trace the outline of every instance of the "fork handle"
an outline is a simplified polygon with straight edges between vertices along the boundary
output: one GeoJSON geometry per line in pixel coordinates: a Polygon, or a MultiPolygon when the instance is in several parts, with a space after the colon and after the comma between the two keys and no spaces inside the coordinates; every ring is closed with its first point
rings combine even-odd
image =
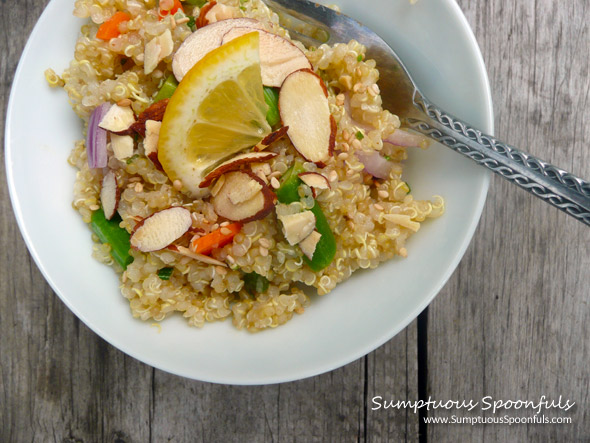
{"type": "Polygon", "coordinates": [[[423,119],[407,118],[404,123],[409,128],[438,142],[470,158],[480,165],[485,167],[570,215],[590,227],[590,183],[574,175],[485,134],[457,118],[446,113],[416,92],[414,99],[415,104],[427,118],[423,119]]]}

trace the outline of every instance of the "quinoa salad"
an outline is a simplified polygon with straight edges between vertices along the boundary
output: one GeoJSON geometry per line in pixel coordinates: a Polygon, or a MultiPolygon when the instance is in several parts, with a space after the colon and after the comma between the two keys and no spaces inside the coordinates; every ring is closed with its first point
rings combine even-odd
{"type": "Polygon", "coordinates": [[[75,0],[74,15],[85,20],[75,46],[74,58],[64,73],[44,72],[49,86],[64,88],[75,113],[84,121],[84,129],[68,160],[77,171],[72,205],[92,231],[93,257],[116,270],[122,295],[128,300],[133,317],[158,323],[177,311],[193,327],[230,318],[236,328],[254,332],[284,324],[311,304],[309,294],[326,295],[358,269],[374,268],[395,256],[407,257],[406,242],[428,218],[437,218],[444,213],[444,199],[435,195],[429,200],[415,200],[402,176],[407,149],[427,148],[427,139],[401,129],[399,118],[382,108],[376,62],[365,57],[366,48],[356,41],[306,48],[279,26],[279,17],[260,0],[75,0]]]}

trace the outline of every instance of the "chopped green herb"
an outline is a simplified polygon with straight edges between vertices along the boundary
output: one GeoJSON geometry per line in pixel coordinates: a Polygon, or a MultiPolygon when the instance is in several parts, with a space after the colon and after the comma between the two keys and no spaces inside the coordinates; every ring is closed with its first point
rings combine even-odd
{"type": "Polygon", "coordinates": [[[384,157],[387,161],[391,161],[391,157],[387,155],[384,156],[384,157]]]}
{"type": "Polygon", "coordinates": [[[169,280],[173,272],[173,268],[171,267],[164,267],[159,270],[157,274],[158,274],[158,277],[162,280],[169,280]]]}
{"type": "Polygon", "coordinates": [[[189,21],[186,23],[189,28],[194,32],[196,29],[196,21],[195,17],[191,16],[187,16],[189,17],[189,21]]]}
{"type": "Polygon", "coordinates": [[[355,135],[358,140],[362,140],[364,137],[363,133],[361,131],[357,131],[355,135]]]}
{"type": "Polygon", "coordinates": [[[259,294],[263,293],[267,291],[269,286],[269,281],[265,277],[260,275],[254,272],[244,274],[243,278],[244,282],[244,289],[253,296],[258,293],[259,294]]]}
{"type": "Polygon", "coordinates": [[[361,54],[360,53],[357,57],[357,61],[360,62],[363,60],[363,55],[361,54]]]}
{"type": "Polygon", "coordinates": [[[139,155],[138,154],[134,154],[134,155],[127,159],[126,162],[128,165],[132,163],[135,159],[139,157],[139,155]]]}
{"type": "Polygon", "coordinates": [[[408,188],[408,194],[411,193],[411,188],[409,184],[410,183],[405,182],[407,183],[405,183],[408,188]]]}

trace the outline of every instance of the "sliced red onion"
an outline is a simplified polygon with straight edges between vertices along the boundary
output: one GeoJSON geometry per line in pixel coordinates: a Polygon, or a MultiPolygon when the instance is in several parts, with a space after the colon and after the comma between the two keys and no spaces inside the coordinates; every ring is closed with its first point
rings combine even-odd
{"type": "Polygon", "coordinates": [[[94,109],[89,120],[86,143],[88,162],[89,168],[102,168],[107,166],[107,131],[98,126],[101,121],[111,107],[110,103],[105,102],[94,109]]]}
{"type": "Polygon", "coordinates": [[[428,139],[421,135],[413,134],[401,129],[396,129],[393,133],[384,139],[383,141],[397,146],[410,147],[424,147],[428,143],[428,139]]]}
{"type": "Polygon", "coordinates": [[[355,154],[365,167],[366,172],[377,178],[383,179],[387,179],[393,167],[393,163],[387,160],[379,154],[379,152],[375,151],[368,153],[359,151],[355,153],[355,154]]]}

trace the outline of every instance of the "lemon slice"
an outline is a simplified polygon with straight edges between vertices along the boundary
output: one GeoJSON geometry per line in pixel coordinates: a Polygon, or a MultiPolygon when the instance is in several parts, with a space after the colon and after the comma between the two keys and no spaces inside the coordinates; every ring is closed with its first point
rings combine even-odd
{"type": "Polygon", "coordinates": [[[208,171],[228,157],[261,141],[271,130],[266,120],[268,106],[264,100],[260,66],[258,33],[252,32],[236,39],[210,52],[190,69],[179,85],[167,106],[159,136],[158,158],[170,180],[181,180],[184,189],[195,197],[202,196],[204,192],[199,185],[208,171]]]}

